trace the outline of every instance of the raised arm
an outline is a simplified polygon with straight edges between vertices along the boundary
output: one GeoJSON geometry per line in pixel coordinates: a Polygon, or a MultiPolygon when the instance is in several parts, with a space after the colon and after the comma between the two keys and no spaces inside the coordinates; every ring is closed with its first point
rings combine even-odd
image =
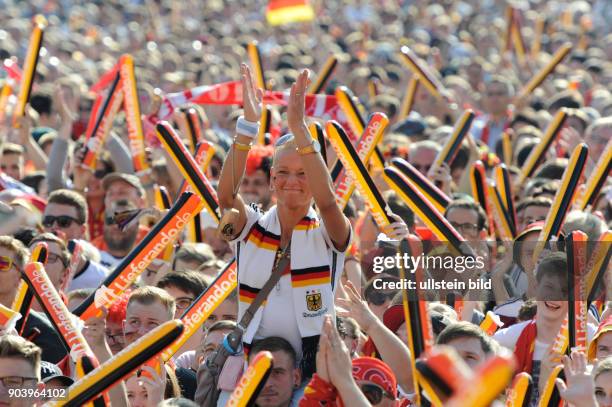
{"type": "MultiPolygon", "coordinates": [[[[241,231],[246,223],[246,214],[244,201],[237,193],[245,170],[248,153],[255,134],[248,134],[247,130],[241,131],[238,128],[233,143],[223,165],[218,184],[218,196],[219,202],[222,212],[234,208],[240,213],[234,223],[236,233],[241,231]]],[[[241,76],[243,91],[244,120],[251,123],[255,123],[259,122],[262,109],[263,91],[255,87],[253,78],[250,70],[247,65],[241,64],[241,76]]]]}
{"type": "MultiPolygon", "coordinates": [[[[300,154],[307,181],[330,238],[338,250],[343,251],[347,247],[350,230],[350,223],[337,204],[329,171],[321,155],[322,154],[300,154]]],[[[299,151],[311,145],[313,141],[305,120],[305,95],[308,84],[308,70],[303,70],[291,88],[287,114],[288,126],[295,138],[295,142],[299,151]]]]}

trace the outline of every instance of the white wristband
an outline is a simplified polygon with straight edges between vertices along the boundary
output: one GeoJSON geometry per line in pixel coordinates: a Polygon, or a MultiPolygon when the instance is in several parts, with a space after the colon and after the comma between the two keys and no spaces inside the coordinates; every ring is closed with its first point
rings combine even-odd
{"type": "Polygon", "coordinates": [[[236,132],[241,135],[243,135],[252,139],[256,137],[259,133],[260,123],[258,122],[252,122],[248,121],[241,115],[236,122],[236,132]]]}

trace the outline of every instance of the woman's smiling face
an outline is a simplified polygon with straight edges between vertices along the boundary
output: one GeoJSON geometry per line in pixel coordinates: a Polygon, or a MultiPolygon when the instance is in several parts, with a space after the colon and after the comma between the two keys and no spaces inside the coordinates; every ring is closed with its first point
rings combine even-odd
{"type": "Polygon", "coordinates": [[[272,186],[277,198],[278,205],[284,205],[290,209],[302,207],[311,203],[312,195],[306,177],[301,158],[297,152],[290,146],[284,147],[275,153],[274,166],[271,170],[272,176],[272,186]]]}

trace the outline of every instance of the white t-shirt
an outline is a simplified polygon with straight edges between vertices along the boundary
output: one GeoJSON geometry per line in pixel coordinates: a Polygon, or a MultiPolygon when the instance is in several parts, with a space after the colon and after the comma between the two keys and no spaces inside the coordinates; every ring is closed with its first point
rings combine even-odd
{"type": "Polygon", "coordinates": [[[99,287],[99,286],[109,274],[109,270],[98,263],[89,260],[84,271],[74,277],[69,287],[68,291],[71,291],[79,289],[86,289],[90,288],[95,289],[99,287]]]}
{"type": "Polygon", "coordinates": [[[109,269],[110,270],[114,269],[116,265],[120,263],[123,258],[118,258],[105,251],[100,251],[101,256],[101,260],[100,261],[101,265],[109,269]]]}
{"type": "Polygon", "coordinates": [[[261,322],[254,338],[256,340],[274,336],[282,337],[290,343],[295,351],[299,360],[302,354],[302,341],[295,313],[292,288],[290,275],[285,275],[280,278],[279,283],[273,288],[268,297],[264,310],[261,322]]]}

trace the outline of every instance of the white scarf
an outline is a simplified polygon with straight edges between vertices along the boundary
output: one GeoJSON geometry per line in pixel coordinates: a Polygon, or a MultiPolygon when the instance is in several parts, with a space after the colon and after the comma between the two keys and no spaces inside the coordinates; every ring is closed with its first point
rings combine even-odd
{"type": "MultiPolygon", "coordinates": [[[[337,269],[341,261],[335,252],[330,257],[330,248],[323,235],[323,228],[314,209],[310,208],[308,214],[297,224],[292,233],[290,262],[291,268],[291,278],[295,315],[302,339],[321,334],[324,314],[334,315],[334,286],[338,273],[342,271],[337,269]]],[[[270,277],[277,251],[280,245],[281,228],[276,205],[259,218],[247,233],[245,238],[238,243],[239,320],[259,291],[270,277]]],[[[243,337],[245,343],[250,344],[260,324],[266,303],[265,301],[254,316],[243,337]]]]}

